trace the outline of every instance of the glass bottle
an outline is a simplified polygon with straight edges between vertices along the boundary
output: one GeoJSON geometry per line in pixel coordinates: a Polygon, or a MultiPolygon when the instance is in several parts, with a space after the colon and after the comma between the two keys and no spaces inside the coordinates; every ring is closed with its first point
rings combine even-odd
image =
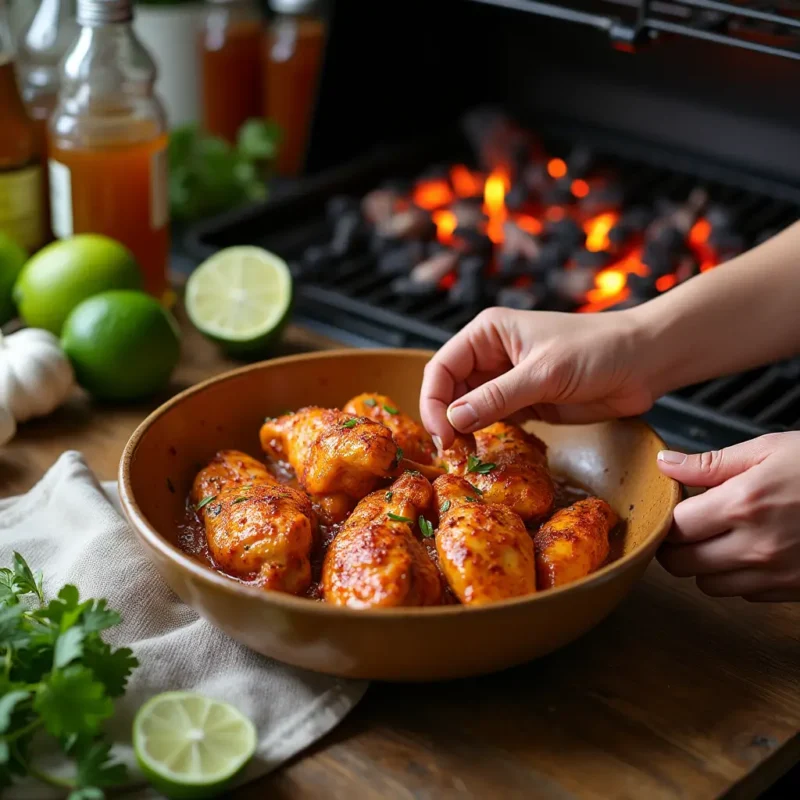
{"type": "Polygon", "coordinates": [[[132,251],[142,270],[147,291],[163,300],[167,289],[167,267],[169,252],[169,217],[167,171],[167,138],[165,113],[153,90],[156,77],[153,61],[132,30],[132,0],[77,0],[77,20],[81,28],[62,65],[58,103],[49,122],[48,140],[52,230],[59,238],[82,232],[103,233],[123,243],[132,251]]]}
{"type": "Polygon", "coordinates": [[[5,1],[0,0],[0,231],[5,232],[31,253],[44,243],[45,229],[41,166],[35,127],[27,113],[18,87],[13,58],[14,50],[5,1]]]}
{"type": "Polygon", "coordinates": [[[266,117],[278,123],[282,131],[282,142],[276,165],[277,172],[285,177],[299,174],[303,167],[308,136],[324,48],[325,25],[314,0],[270,0],[270,6],[275,15],[266,33],[266,55],[264,69],[264,105],[266,117]]]}
{"type": "Polygon", "coordinates": [[[79,31],[75,16],[74,0],[41,0],[32,18],[20,33],[17,58],[17,74],[28,113],[35,125],[37,136],[37,146],[42,160],[43,174],[43,190],[47,238],[51,238],[49,219],[49,188],[47,178],[47,123],[56,105],[60,78],[60,63],[79,31]]]}
{"type": "Polygon", "coordinates": [[[203,111],[203,126],[206,131],[234,143],[240,126],[248,119],[262,117],[262,20],[255,0],[207,0],[207,13],[200,39],[200,60],[202,77],[201,96],[203,111]]]}

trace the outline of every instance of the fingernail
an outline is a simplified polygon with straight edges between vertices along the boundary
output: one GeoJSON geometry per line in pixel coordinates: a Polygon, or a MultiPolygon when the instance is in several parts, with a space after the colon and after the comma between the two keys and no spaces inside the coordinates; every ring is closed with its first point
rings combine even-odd
{"type": "Polygon", "coordinates": [[[477,420],[477,415],[470,403],[464,403],[459,405],[450,407],[447,412],[448,419],[453,427],[460,431],[468,430],[477,420]]]}
{"type": "Polygon", "coordinates": [[[678,452],[666,450],[663,450],[658,453],[657,459],[665,463],[673,465],[679,465],[684,463],[687,457],[685,454],[678,452]]]}
{"type": "Polygon", "coordinates": [[[442,451],[442,443],[441,438],[435,435],[432,438],[433,443],[437,451],[442,451]]]}

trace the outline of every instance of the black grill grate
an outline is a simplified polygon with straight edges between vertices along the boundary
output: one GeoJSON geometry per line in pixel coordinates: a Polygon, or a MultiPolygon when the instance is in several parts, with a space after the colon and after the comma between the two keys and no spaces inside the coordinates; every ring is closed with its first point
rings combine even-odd
{"type": "MultiPolygon", "coordinates": [[[[474,317],[478,309],[456,306],[443,294],[419,298],[397,295],[391,290],[390,279],[375,270],[375,257],[366,251],[338,261],[312,281],[298,279],[295,292],[296,314],[305,322],[325,332],[334,332],[352,343],[396,347],[437,348],[474,317]]],[[[281,198],[212,220],[192,231],[186,241],[193,256],[202,258],[219,248],[235,244],[257,244],[277,252],[290,262],[299,259],[310,244],[329,242],[332,230],[324,211],[329,197],[342,193],[359,196],[390,178],[414,177],[445,153],[461,153],[455,140],[445,137],[442,142],[382,153],[314,179],[281,198]]],[[[800,362],[788,362],[687,387],[659,401],[651,420],[673,444],[696,449],[722,446],[772,430],[800,428],[800,362]]],[[[600,133],[588,139],[597,152],[602,152],[603,166],[615,171],[628,188],[631,203],[659,196],[680,201],[698,184],[707,190],[712,202],[722,203],[734,213],[739,231],[750,245],[794,222],[800,215],[800,193],[797,189],[668,153],[661,153],[632,143],[607,141],[600,133]]],[[[557,143],[547,142],[551,155],[567,155],[575,138],[566,137],[562,128],[557,143]]]]}

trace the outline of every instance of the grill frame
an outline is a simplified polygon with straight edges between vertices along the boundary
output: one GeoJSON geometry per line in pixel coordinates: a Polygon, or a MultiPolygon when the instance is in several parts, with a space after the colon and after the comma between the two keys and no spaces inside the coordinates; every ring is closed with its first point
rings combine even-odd
{"type": "MultiPolygon", "coordinates": [[[[328,225],[324,220],[326,201],[339,193],[360,197],[387,179],[413,177],[435,162],[468,160],[468,150],[457,125],[425,140],[382,148],[353,161],[303,180],[265,202],[234,210],[204,221],[188,230],[184,244],[192,259],[202,260],[220,248],[234,244],[259,244],[293,261],[307,245],[327,241],[328,225]]],[[[768,432],[800,428],[800,370],[793,363],[772,365],[688,387],[659,399],[647,418],[672,445],[695,451],[724,447],[768,432]],[[753,415],[742,413],[768,391],[774,396],[753,415]],[[773,395],[779,387],[789,388],[785,394],[773,395]]],[[[476,314],[474,309],[457,309],[449,313],[446,300],[439,299],[413,316],[404,313],[420,300],[408,298],[393,307],[386,304],[391,294],[387,279],[371,269],[374,259],[367,254],[350,259],[345,275],[330,285],[297,281],[295,288],[295,317],[301,323],[357,346],[416,347],[436,349],[476,314]],[[353,298],[353,287],[371,290],[368,298],[353,298]]],[[[610,131],[594,130],[565,120],[530,126],[549,141],[588,144],[601,156],[604,165],[617,166],[621,160],[636,169],[666,174],[678,196],[697,184],[708,186],[713,198],[728,203],[738,195],[748,199],[750,228],[782,228],[800,217],[800,187],[672,150],[666,150],[610,131]]]]}

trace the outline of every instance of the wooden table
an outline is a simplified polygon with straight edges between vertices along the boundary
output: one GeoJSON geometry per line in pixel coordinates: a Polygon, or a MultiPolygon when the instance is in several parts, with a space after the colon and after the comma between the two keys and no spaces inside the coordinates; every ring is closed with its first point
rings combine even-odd
{"type": "MultiPolygon", "coordinates": [[[[551,800],[627,798],[638,800],[665,798],[754,798],[800,760],[800,605],[753,606],[738,600],[714,601],[699,594],[692,581],[673,580],[654,563],[633,593],[611,617],[579,641],[542,660],[498,675],[441,684],[415,685],[375,684],[352,714],[334,732],[278,772],[236,793],[240,800],[299,798],[358,800],[362,798],[544,798],[551,800]]],[[[24,426],[14,441],[0,452],[0,494],[7,496],[28,490],[65,449],[80,449],[101,479],[114,478],[124,441],[152,406],[96,407],[78,394],[52,417],[24,426]]],[[[183,360],[172,389],[177,390],[233,366],[197,335],[186,330],[183,360]]],[[[287,332],[284,348],[287,352],[334,346],[332,342],[294,328],[287,332]]]]}

